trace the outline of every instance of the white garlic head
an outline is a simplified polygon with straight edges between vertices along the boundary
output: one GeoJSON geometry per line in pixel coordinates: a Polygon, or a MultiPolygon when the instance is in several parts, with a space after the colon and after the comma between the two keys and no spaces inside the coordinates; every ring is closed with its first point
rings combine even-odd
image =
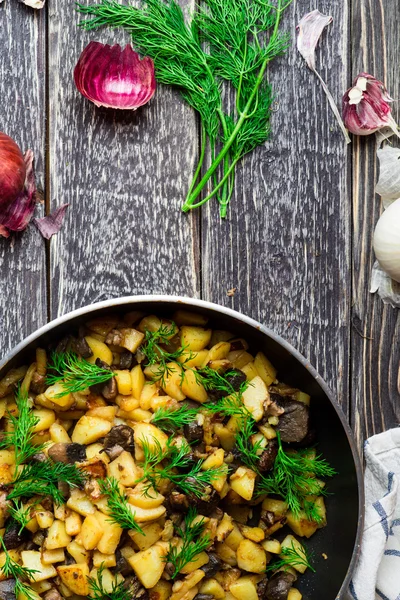
{"type": "Polygon", "coordinates": [[[378,261],[383,270],[395,281],[400,282],[400,199],[397,199],[387,208],[381,216],[376,226],[374,234],[373,243],[375,253],[378,261]]]}

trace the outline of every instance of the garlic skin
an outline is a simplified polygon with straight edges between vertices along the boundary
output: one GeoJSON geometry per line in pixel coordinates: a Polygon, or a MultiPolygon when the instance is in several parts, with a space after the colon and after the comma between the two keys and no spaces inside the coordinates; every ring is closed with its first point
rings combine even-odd
{"type": "Polygon", "coordinates": [[[343,120],[348,130],[353,134],[363,136],[372,134],[385,127],[389,127],[396,135],[400,137],[397,125],[392,116],[390,104],[393,100],[388,93],[383,83],[370,74],[362,72],[355,79],[352,87],[347,90],[343,96],[342,109],[343,120]]]}
{"type": "Polygon", "coordinates": [[[387,208],[381,216],[376,226],[373,241],[373,245],[376,257],[382,269],[395,281],[400,282],[400,199],[397,199],[387,208]]]}
{"type": "Polygon", "coordinates": [[[148,102],[155,93],[156,85],[153,60],[149,57],[144,57],[142,60],[129,44],[122,50],[119,44],[112,46],[93,41],[83,50],[74,71],[74,79],[77,88],[82,95],[99,107],[134,110],[148,102]]]}

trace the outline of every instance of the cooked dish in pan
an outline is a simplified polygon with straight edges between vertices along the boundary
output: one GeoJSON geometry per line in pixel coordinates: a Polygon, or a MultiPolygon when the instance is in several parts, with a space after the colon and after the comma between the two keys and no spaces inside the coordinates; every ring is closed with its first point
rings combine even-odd
{"type": "Polygon", "coordinates": [[[312,421],[312,400],[307,394],[284,383],[286,373],[277,373],[267,357],[228,331],[211,329],[203,316],[182,310],[175,313],[170,320],[133,311],[122,318],[112,315],[89,321],[78,331],[46,348],[37,348],[33,363],[11,370],[0,382],[0,598],[7,600],[77,600],[81,597],[117,600],[213,600],[301,600],[295,579],[313,566],[304,541],[327,524],[325,501],[326,479],[336,472],[318,453],[312,421]]]}

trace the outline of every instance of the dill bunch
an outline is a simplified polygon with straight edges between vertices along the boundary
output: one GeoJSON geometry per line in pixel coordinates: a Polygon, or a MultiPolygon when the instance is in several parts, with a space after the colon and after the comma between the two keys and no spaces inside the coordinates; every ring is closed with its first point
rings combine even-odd
{"type": "Polygon", "coordinates": [[[90,596],[93,600],[132,600],[133,596],[132,586],[127,585],[126,582],[122,581],[118,583],[114,582],[111,590],[106,590],[103,583],[104,563],[102,563],[98,569],[96,577],[88,577],[88,582],[91,593],[90,596]]]}
{"type": "Polygon", "coordinates": [[[183,427],[184,425],[192,423],[196,418],[199,410],[191,408],[187,404],[182,404],[177,408],[161,407],[157,409],[151,421],[151,423],[155,425],[159,428],[167,432],[173,432],[183,427]]]}
{"type": "Polygon", "coordinates": [[[278,31],[283,13],[292,0],[276,0],[276,4],[262,0],[204,0],[192,16],[192,22],[188,25],[176,0],[147,0],[139,7],[120,4],[114,0],[101,0],[98,4],[88,5],[78,4],[78,11],[88,17],[79,24],[86,30],[94,30],[102,26],[121,27],[130,33],[137,51],[153,58],[158,82],[179,88],[185,101],[199,113],[201,121],[201,146],[199,160],[183,208],[185,212],[200,206],[215,196],[220,204],[220,214],[224,219],[233,191],[236,166],[243,156],[268,139],[270,131],[270,120],[274,96],[265,76],[268,64],[276,57],[282,55],[288,46],[288,37],[278,31]],[[235,96],[234,108],[227,111],[222,100],[222,82],[235,96]],[[211,157],[211,164],[205,169],[207,150],[211,157]]]}
{"type": "Polygon", "coordinates": [[[56,503],[60,505],[65,502],[64,498],[61,492],[58,488],[58,481],[66,482],[71,488],[84,486],[85,480],[85,474],[75,464],[53,463],[49,461],[24,464],[10,485],[12,489],[7,496],[8,501],[26,497],[50,495],[56,503]]]}
{"type": "Polygon", "coordinates": [[[16,499],[13,506],[12,505],[8,507],[8,512],[11,518],[20,525],[19,534],[21,534],[24,529],[31,519],[31,510],[34,506],[34,504],[31,504],[24,508],[23,504],[16,499]]]}
{"type": "Polygon", "coordinates": [[[267,572],[276,571],[280,569],[286,570],[291,567],[304,566],[314,572],[316,570],[311,566],[312,554],[303,546],[299,547],[295,546],[293,540],[290,546],[282,547],[280,558],[267,565],[267,572]]]}
{"type": "Polygon", "coordinates": [[[98,481],[102,493],[107,496],[107,502],[110,513],[110,521],[119,525],[123,529],[134,530],[144,535],[144,532],[135,519],[134,513],[128,508],[126,497],[121,491],[118,483],[116,479],[112,477],[107,477],[106,479],[98,481]]]}
{"type": "Polygon", "coordinates": [[[11,423],[12,427],[12,431],[5,431],[1,433],[0,444],[0,449],[14,446],[16,467],[25,462],[35,454],[39,452],[43,449],[44,445],[33,445],[32,441],[35,434],[34,429],[39,420],[33,413],[29,403],[27,393],[18,388],[15,395],[15,399],[18,411],[18,416],[8,412],[7,417],[11,423]]]}
{"type": "Polygon", "coordinates": [[[60,382],[64,391],[56,395],[56,397],[61,397],[67,394],[80,392],[94,385],[104,383],[110,380],[114,375],[112,371],[104,369],[94,364],[90,363],[73,352],[59,353],[53,351],[49,365],[49,373],[46,378],[47,385],[53,385],[60,382]]]}
{"type": "Polygon", "coordinates": [[[208,547],[210,543],[210,538],[208,534],[203,535],[205,523],[203,518],[194,522],[197,516],[197,512],[192,506],[185,516],[183,527],[176,528],[176,531],[182,540],[182,544],[179,548],[170,543],[170,547],[165,559],[169,567],[171,579],[174,580],[180,572],[188,563],[192,562],[197,555],[208,547]]]}
{"type": "Polygon", "coordinates": [[[315,506],[313,511],[307,499],[307,496],[318,495],[326,493],[315,477],[333,477],[337,472],[331,467],[327,461],[319,456],[312,458],[309,455],[309,449],[302,449],[298,450],[294,453],[286,453],[283,449],[279,433],[277,430],[278,452],[275,461],[272,473],[268,476],[262,476],[259,481],[258,488],[259,493],[272,493],[281,496],[288,504],[290,510],[297,516],[305,505],[309,514],[313,513],[316,515],[317,511],[315,506]]]}
{"type": "Polygon", "coordinates": [[[6,547],[2,538],[0,538],[0,542],[4,555],[4,563],[1,568],[2,574],[5,579],[12,578],[15,580],[14,595],[18,598],[20,594],[24,596],[29,600],[37,600],[37,594],[26,581],[33,580],[35,575],[38,571],[30,568],[24,567],[12,559],[6,547]]]}
{"type": "Polygon", "coordinates": [[[141,443],[144,455],[144,460],[141,466],[145,474],[138,481],[145,481],[144,490],[144,494],[149,494],[151,488],[156,489],[163,480],[168,480],[180,488],[183,493],[188,494],[192,494],[199,498],[203,496],[207,487],[225,472],[223,466],[209,469],[204,471],[201,468],[204,461],[200,460],[193,464],[191,457],[191,449],[188,443],[184,442],[178,447],[174,442],[172,437],[168,439],[164,450],[158,440],[153,437],[151,444],[146,440],[142,438],[141,443]],[[183,469],[183,473],[178,470],[183,469]]]}

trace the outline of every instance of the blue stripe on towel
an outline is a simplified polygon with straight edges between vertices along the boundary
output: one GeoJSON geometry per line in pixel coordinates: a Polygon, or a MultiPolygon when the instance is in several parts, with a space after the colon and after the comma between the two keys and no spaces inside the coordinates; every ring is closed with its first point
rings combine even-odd
{"type": "MultiPolygon", "coordinates": [[[[392,522],[389,533],[389,535],[394,535],[394,533],[393,528],[399,526],[400,526],[400,519],[394,519],[392,522]]],[[[399,600],[400,600],[400,596],[399,595],[399,600]]]]}
{"type": "Polygon", "coordinates": [[[379,590],[376,587],[376,592],[380,597],[383,600],[391,600],[388,597],[379,590]]]}
{"type": "Polygon", "coordinates": [[[383,507],[379,501],[376,501],[373,505],[374,508],[377,512],[381,519],[380,521],[386,537],[387,540],[389,536],[388,518],[386,513],[383,507]]]}
{"type": "Polygon", "coordinates": [[[358,600],[357,594],[356,594],[353,581],[351,579],[349,586],[349,590],[351,594],[354,599],[354,600],[358,600]]]}
{"type": "Polygon", "coordinates": [[[389,549],[384,551],[384,555],[395,556],[396,556],[400,557],[400,551],[398,550],[393,549],[389,549]]]}
{"type": "Polygon", "coordinates": [[[388,482],[387,491],[384,496],[384,497],[388,495],[392,490],[393,480],[394,476],[394,472],[391,472],[391,470],[388,474],[388,482]]]}

